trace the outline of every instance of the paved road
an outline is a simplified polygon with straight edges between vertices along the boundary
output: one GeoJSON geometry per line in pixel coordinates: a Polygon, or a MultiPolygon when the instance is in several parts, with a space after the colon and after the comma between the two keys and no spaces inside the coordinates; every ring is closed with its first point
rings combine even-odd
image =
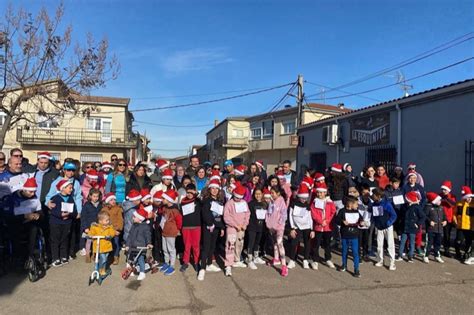
{"type": "MultiPolygon", "coordinates": [[[[83,313],[149,313],[172,314],[202,313],[211,314],[270,314],[310,312],[315,313],[342,313],[346,314],[361,313],[441,313],[474,314],[474,266],[463,265],[451,259],[444,264],[433,262],[427,265],[418,260],[413,264],[398,262],[396,271],[389,271],[385,268],[378,268],[366,263],[361,266],[362,279],[355,279],[348,273],[342,273],[320,266],[320,271],[304,270],[300,267],[290,270],[288,278],[282,278],[274,269],[264,266],[255,271],[247,269],[234,269],[232,278],[226,278],[223,273],[207,274],[204,282],[197,281],[195,273],[190,269],[184,275],[178,272],[169,278],[161,274],[149,275],[142,283],[135,280],[124,281],[119,277],[123,265],[113,267],[113,274],[99,288],[96,284],[88,288],[87,281],[92,265],[84,263],[81,258],[65,266],[49,270],[45,278],[33,284],[23,277],[11,274],[0,279],[0,313],[32,314],[83,313]]],[[[334,260],[338,264],[341,258],[337,255],[334,260]]]]}

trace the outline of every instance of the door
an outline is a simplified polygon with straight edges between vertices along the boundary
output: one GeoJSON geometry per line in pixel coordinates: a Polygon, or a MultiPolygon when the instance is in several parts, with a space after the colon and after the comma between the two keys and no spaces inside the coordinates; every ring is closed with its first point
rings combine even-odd
{"type": "Polygon", "coordinates": [[[325,172],[327,155],[325,154],[327,153],[324,152],[320,153],[312,153],[310,156],[310,167],[318,172],[324,173],[325,172]]]}
{"type": "Polygon", "coordinates": [[[102,133],[101,137],[101,141],[103,142],[110,143],[112,139],[112,129],[111,127],[112,123],[111,119],[101,119],[101,133],[102,133]]]}

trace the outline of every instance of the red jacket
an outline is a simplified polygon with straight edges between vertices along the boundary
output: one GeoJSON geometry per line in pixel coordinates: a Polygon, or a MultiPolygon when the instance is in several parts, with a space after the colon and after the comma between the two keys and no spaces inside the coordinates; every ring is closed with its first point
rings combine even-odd
{"type": "Polygon", "coordinates": [[[376,175],[375,177],[378,182],[379,189],[380,188],[385,190],[386,186],[390,183],[390,179],[389,178],[386,174],[382,176],[378,176],[376,175]]]}
{"type": "Polygon", "coordinates": [[[328,198],[327,197],[325,205],[325,209],[315,208],[315,202],[311,203],[311,213],[313,221],[314,229],[317,232],[327,232],[332,231],[333,227],[333,219],[336,214],[336,207],[333,201],[328,198]],[[326,220],[326,226],[322,226],[323,220],[326,220]]]}
{"type": "Polygon", "coordinates": [[[443,208],[446,218],[449,223],[452,223],[454,213],[456,209],[456,198],[453,194],[449,193],[447,195],[443,195],[441,192],[440,195],[442,198],[441,205],[443,208]]]}

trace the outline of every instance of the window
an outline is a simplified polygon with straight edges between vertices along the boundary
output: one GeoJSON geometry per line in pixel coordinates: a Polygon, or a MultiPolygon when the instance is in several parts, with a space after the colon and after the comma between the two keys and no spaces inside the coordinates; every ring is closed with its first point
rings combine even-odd
{"type": "Polygon", "coordinates": [[[101,129],[101,118],[87,118],[86,123],[86,129],[89,130],[96,131],[100,131],[101,129]]]}
{"type": "Polygon", "coordinates": [[[59,125],[59,123],[55,117],[49,117],[41,116],[41,114],[38,118],[38,127],[43,128],[57,128],[59,125]]]}
{"type": "Polygon", "coordinates": [[[0,126],[3,126],[4,122],[5,124],[6,114],[4,112],[0,112],[0,126]]]}
{"type": "Polygon", "coordinates": [[[267,120],[269,121],[265,121],[262,123],[263,129],[263,136],[265,137],[272,136],[273,134],[273,121],[271,120],[267,120]]]}
{"type": "Polygon", "coordinates": [[[51,153],[50,151],[51,158],[57,161],[59,161],[61,156],[61,154],[59,153],[51,153]]]}
{"type": "Polygon", "coordinates": [[[282,129],[282,134],[286,135],[287,134],[294,134],[296,129],[296,125],[295,120],[289,120],[287,121],[283,121],[282,123],[283,131],[282,129]]]}
{"type": "Polygon", "coordinates": [[[241,129],[233,129],[232,132],[232,137],[237,138],[243,138],[244,136],[244,131],[241,129]]]}
{"type": "Polygon", "coordinates": [[[261,139],[262,135],[262,128],[252,128],[251,131],[251,139],[261,139]]]}
{"type": "Polygon", "coordinates": [[[80,156],[80,160],[81,164],[85,162],[102,162],[102,155],[100,154],[81,154],[80,156]]]}

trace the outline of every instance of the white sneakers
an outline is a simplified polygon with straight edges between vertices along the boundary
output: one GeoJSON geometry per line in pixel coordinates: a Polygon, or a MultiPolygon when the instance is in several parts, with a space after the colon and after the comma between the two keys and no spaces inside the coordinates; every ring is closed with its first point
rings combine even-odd
{"type": "Polygon", "coordinates": [[[257,268],[257,267],[254,262],[253,260],[248,263],[248,267],[252,270],[256,270],[257,268]]]}
{"type": "Polygon", "coordinates": [[[199,281],[203,281],[205,277],[205,271],[206,271],[205,269],[201,269],[198,274],[197,280],[198,279],[199,281]]]}
{"type": "Polygon", "coordinates": [[[394,271],[396,270],[395,261],[391,261],[390,264],[389,269],[390,271],[394,271]]]}
{"type": "Polygon", "coordinates": [[[237,262],[235,262],[232,266],[232,267],[237,268],[246,268],[247,266],[246,264],[241,261],[237,262]]]}
{"type": "Polygon", "coordinates": [[[82,248],[79,253],[81,257],[82,256],[85,256],[86,255],[86,251],[85,248],[82,248]]]}
{"type": "Polygon", "coordinates": [[[438,263],[444,263],[444,260],[440,257],[442,256],[436,256],[435,259],[438,263]]]}
{"type": "Polygon", "coordinates": [[[329,260],[325,262],[327,263],[326,264],[329,268],[334,269],[335,269],[335,267],[334,263],[330,260],[329,260]]]}
{"type": "Polygon", "coordinates": [[[471,257],[467,259],[464,261],[464,264],[469,265],[474,265],[474,257],[471,257]]]}
{"type": "Polygon", "coordinates": [[[211,272],[219,272],[222,270],[219,267],[213,264],[206,266],[206,271],[211,272]]]}
{"type": "Polygon", "coordinates": [[[253,261],[254,261],[255,264],[266,264],[266,262],[261,258],[257,256],[256,256],[253,261]]]}
{"type": "Polygon", "coordinates": [[[292,260],[290,260],[287,265],[288,269],[292,269],[295,268],[296,265],[294,261],[292,260]]]}
{"type": "Polygon", "coordinates": [[[314,270],[318,270],[318,263],[313,261],[311,264],[311,268],[314,270]]]}
{"type": "Polygon", "coordinates": [[[427,264],[429,263],[429,259],[428,256],[424,256],[423,258],[423,262],[427,264]]]}
{"type": "Polygon", "coordinates": [[[225,276],[229,276],[228,277],[232,276],[231,266],[227,266],[225,270],[225,276]]]}
{"type": "Polygon", "coordinates": [[[381,260],[379,261],[374,265],[377,267],[383,267],[384,263],[384,262],[385,261],[381,260]]]}
{"type": "Polygon", "coordinates": [[[308,260],[303,260],[303,269],[309,269],[309,264],[308,260]]]}
{"type": "Polygon", "coordinates": [[[140,272],[137,278],[138,281],[141,281],[145,279],[146,278],[146,274],[144,272],[140,272]]]}

